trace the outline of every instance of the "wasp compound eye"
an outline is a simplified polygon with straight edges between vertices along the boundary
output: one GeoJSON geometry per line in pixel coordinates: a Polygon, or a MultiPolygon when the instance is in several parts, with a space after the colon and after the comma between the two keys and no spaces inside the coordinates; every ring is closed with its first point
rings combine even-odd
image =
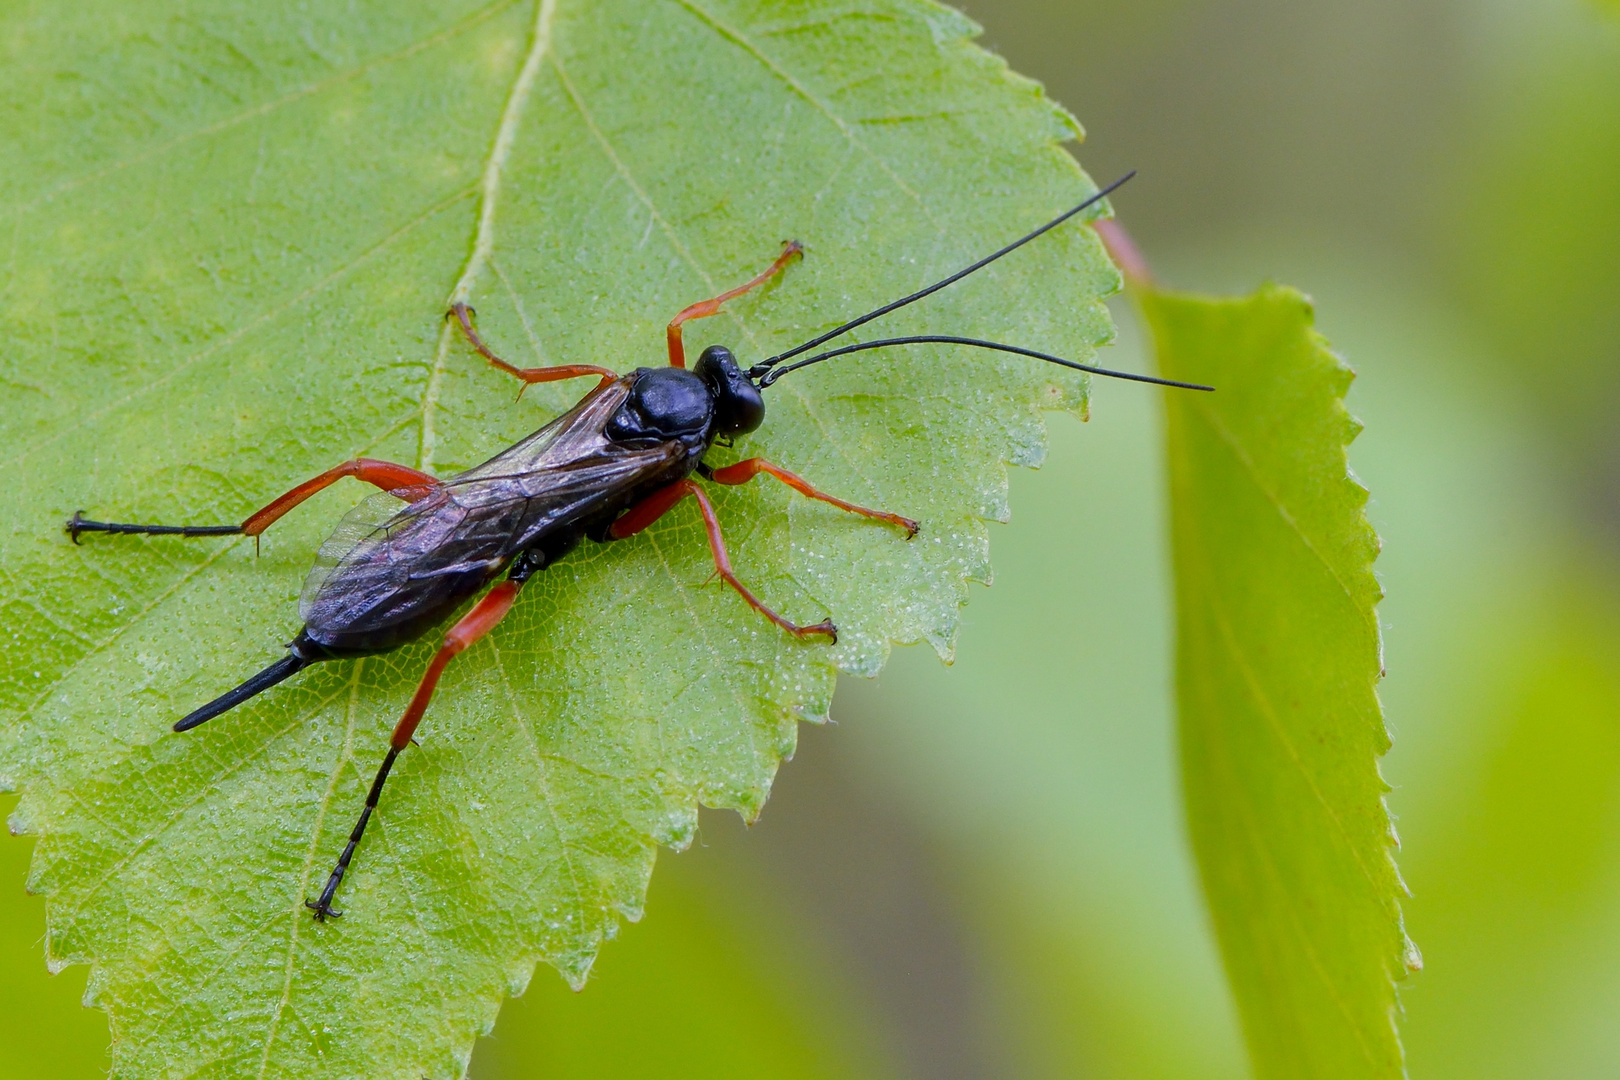
{"type": "Polygon", "coordinates": [[[725,435],[744,434],[758,429],[764,421],[765,407],[762,395],[738,365],[732,353],[725,346],[713,345],[703,351],[694,370],[709,386],[716,397],[716,430],[725,435]]]}

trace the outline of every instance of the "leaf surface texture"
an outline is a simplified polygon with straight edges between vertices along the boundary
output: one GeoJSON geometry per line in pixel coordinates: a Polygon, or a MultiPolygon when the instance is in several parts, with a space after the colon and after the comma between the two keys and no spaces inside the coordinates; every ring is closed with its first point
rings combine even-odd
{"type": "MultiPolygon", "coordinates": [[[[715,582],[696,511],[689,504],[630,542],[586,547],[530,583],[507,622],[450,666],[415,747],[403,755],[339,897],[343,920],[316,926],[304,909],[338,853],[433,640],[378,658],[320,665],[191,734],[171,735],[171,722],[276,659],[295,630],[299,585],[323,537],[363,494],[344,483],[250,541],[62,536],[69,514],[130,521],[233,523],[293,484],[359,454],[447,474],[477,463],[559,413],[590,384],[517,387],[466,349],[441,318],[451,296],[474,303],[486,340],[516,363],[663,364],[663,325],[677,310],[752,276],[792,237],[808,251],[777,283],[688,328],[688,354],[724,341],[748,364],[967,263],[1093,190],[1062,148],[1077,125],[972,41],[972,23],[928,2],[582,0],[284,5],[218,2],[13,5],[0,20],[0,219],[10,237],[0,299],[7,348],[0,360],[0,587],[8,638],[0,668],[0,781],[23,792],[12,826],[39,836],[30,886],[47,894],[51,964],[92,963],[88,999],[110,1012],[115,1076],[461,1076],[474,1038],[543,959],[577,985],[621,920],[638,918],[658,846],[690,843],[699,803],[757,815],[800,721],[825,717],[836,670],[875,674],[892,642],[926,641],[948,654],[968,580],[989,577],[985,520],[1006,517],[1006,464],[1040,460],[1043,409],[1083,407],[1083,383],[1033,361],[920,347],[822,364],[772,388],[766,427],[712,461],[762,454],[842,497],[921,519],[917,539],[802,499],[769,480],[713,492],[739,574],[767,602],[803,624],[831,615],[842,631],[836,648],[790,640],[715,582]]],[[[1091,231],[1073,224],[881,328],[978,334],[1085,359],[1113,333],[1101,300],[1118,280],[1091,231]]]]}

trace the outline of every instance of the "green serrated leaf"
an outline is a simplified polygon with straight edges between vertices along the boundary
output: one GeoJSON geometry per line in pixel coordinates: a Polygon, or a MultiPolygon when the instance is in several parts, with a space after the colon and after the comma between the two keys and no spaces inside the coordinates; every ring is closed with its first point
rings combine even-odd
{"type": "Polygon", "coordinates": [[[1395,839],[1375,761],[1390,745],[1374,687],[1381,675],[1376,603],[1382,594],[1370,568],[1379,544],[1363,513],[1367,492],[1349,475],[1344,449],[1359,429],[1341,401],[1353,375],[1314,330],[1310,302],[1297,291],[1269,285],[1247,299],[1222,300],[1149,291],[1140,297],[1165,377],[1214,384],[1215,393],[1167,395],[1173,545],[1178,608],[1178,689],[1183,780],[1191,837],[1257,1075],[1262,1078],[1383,1078],[1403,1075],[1393,981],[1418,961],[1403,929],[1398,900],[1404,893],[1391,855],[1395,839]]]}
{"type": "MultiPolygon", "coordinates": [[[[874,674],[892,642],[927,640],[948,654],[968,580],[988,577],[985,519],[1005,518],[1005,464],[1041,458],[1041,409],[1082,407],[1084,384],[1031,361],[920,348],[824,365],[778,384],[765,427],[734,453],[762,453],[838,495],[920,518],[916,541],[761,482],[715,493],[738,572],[768,602],[805,623],[831,614],[842,629],[836,649],[789,640],[714,582],[698,517],[688,506],[633,541],[583,550],[530,584],[506,623],[453,664],[340,893],[343,921],[316,926],[303,908],[340,849],[431,643],[363,661],[322,665],[185,737],[168,732],[171,721],[281,655],[311,554],[359,491],[335,487],[275,527],[257,558],[251,542],[62,536],[62,520],[79,508],[115,521],[232,522],[295,482],[360,453],[446,472],[475,463],[539,425],[584,391],[580,384],[538,386],[514,404],[515,385],[462,347],[440,318],[453,292],[474,302],[487,340],[518,363],[662,364],[662,324],[682,307],[752,275],[792,236],[807,244],[803,264],[688,335],[690,350],[721,340],[754,361],[978,256],[1091,190],[1060,144],[1079,133],[1073,121],[971,41],[972,23],[922,0],[414,2],[294,5],[37,3],[0,15],[0,212],[12,237],[0,297],[4,325],[0,582],[8,638],[0,668],[0,779],[23,792],[12,826],[39,836],[30,885],[48,896],[50,964],[92,963],[88,999],[110,1012],[116,1076],[460,1076],[474,1037],[544,959],[577,985],[622,918],[638,918],[657,847],[690,843],[699,802],[756,815],[799,721],[824,717],[836,670],[874,674]]],[[[993,335],[1084,360],[1112,331],[1101,301],[1118,279],[1089,229],[1068,227],[924,307],[888,319],[884,328],[993,335]]]]}

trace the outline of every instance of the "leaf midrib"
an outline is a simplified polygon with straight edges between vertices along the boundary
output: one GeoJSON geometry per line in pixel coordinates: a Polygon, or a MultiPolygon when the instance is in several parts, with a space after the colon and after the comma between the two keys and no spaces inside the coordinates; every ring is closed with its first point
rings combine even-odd
{"type": "MultiPolygon", "coordinates": [[[[1286,731],[1240,646],[1236,635],[1211,589],[1212,608],[1225,641],[1254,703],[1265,719],[1268,727],[1283,746],[1291,763],[1331,821],[1375,893],[1381,892],[1381,887],[1333,806],[1317,785],[1292,739],[1286,731]]],[[[1279,498],[1261,483],[1253,466],[1234,439],[1205,408],[1200,407],[1198,414],[1218,436],[1236,461],[1243,467],[1255,487],[1275,510],[1301,544],[1344,591],[1351,608],[1365,622],[1367,618],[1358,608],[1345,582],[1321,551],[1315,547],[1294,518],[1283,507],[1279,498]]],[[[1213,568],[1206,563],[1202,568],[1206,581],[1216,581],[1213,568]]],[[[1200,550],[1207,550],[1208,545],[1200,545],[1200,550]]]]}
{"type": "MultiPolygon", "coordinates": [[[[473,287],[493,251],[502,174],[541,63],[551,50],[554,21],[558,0],[539,0],[530,46],[505,101],[495,137],[481,174],[479,218],[471,251],[450,296],[449,304],[468,302],[473,287]]],[[[448,318],[441,325],[436,354],[422,402],[417,469],[432,473],[436,438],[436,414],[446,364],[456,331],[448,318]]]]}
{"type": "Polygon", "coordinates": [[[1352,610],[1373,635],[1377,635],[1376,617],[1370,607],[1364,608],[1358,601],[1354,591],[1332,560],[1320,549],[1287,507],[1284,500],[1262,480],[1258,469],[1236,436],[1226,428],[1212,406],[1202,401],[1194,401],[1190,407],[1209,427],[1278,516],[1317,562],[1339,586],[1352,610]]]}

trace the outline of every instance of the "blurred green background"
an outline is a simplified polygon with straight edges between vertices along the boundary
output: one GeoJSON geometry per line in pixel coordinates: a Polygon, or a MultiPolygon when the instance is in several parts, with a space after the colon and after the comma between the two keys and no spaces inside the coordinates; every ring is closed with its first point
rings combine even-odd
{"type": "MultiPolygon", "coordinates": [[[[1386,704],[1396,746],[1382,764],[1402,839],[1408,923],[1427,965],[1403,987],[1403,1033],[1415,1079],[1620,1076],[1620,436],[1609,412],[1620,391],[1620,19],[1580,0],[1285,2],[970,0],[987,43],[1079,115],[1090,133],[1079,157],[1097,179],[1143,170],[1115,205],[1163,280],[1200,291],[1245,291],[1269,276],[1313,293],[1321,327],[1360,372],[1351,403],[1368,428],[1350,452],[1384,541],[1386,704]]],[[[608,948],[582,995],[543,969],[475,1054],[476,1080],[591,1077],[1224,1078],[1248,1074],[1182,834],[1171,729],[1168,597],[1158,399],[1140,386],[1098,385],[1090,424],[1053,416],[1048,466],[1013,476],[1013,526],[994,530],[995,588],[975,591],[953,669],[920,650],[900,650],[879,683],[842,686],[832,728],[808,729],[759,825],[712,813],[693,852],[662,858],[645,919],[608,948]]],[[[106,1020],[79,1007],[85,969],[47,977],[41,964],[42,902],[21,894],[29,843],[0,842],[0,1077],[93,1077],[105,1071],[106,1020]]],[[[1147,365],[1127,305],[1113,366],[1147,365]]]]}

